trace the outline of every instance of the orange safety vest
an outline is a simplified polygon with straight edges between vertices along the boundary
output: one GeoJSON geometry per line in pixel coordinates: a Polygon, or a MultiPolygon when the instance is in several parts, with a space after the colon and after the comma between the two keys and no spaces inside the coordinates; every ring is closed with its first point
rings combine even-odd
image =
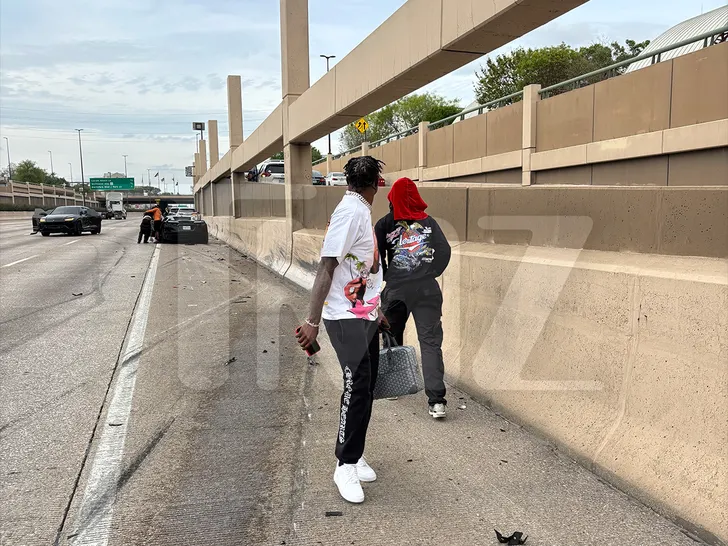
{"type": "Polygon", "coordinates": [[[162,215],[161,210],[157,207],[154,208],[146,211],[144,212],[147,214],[152,214],[154,219],[154,221],[158,221],[162,220],[162,215]]]}

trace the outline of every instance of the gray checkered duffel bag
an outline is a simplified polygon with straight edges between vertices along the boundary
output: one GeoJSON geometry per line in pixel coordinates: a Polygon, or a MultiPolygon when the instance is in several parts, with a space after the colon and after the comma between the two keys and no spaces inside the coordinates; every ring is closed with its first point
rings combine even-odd
{"type": "Polygon", "coordinates": [[[391,334],[384,332],[382,336],[384,348],[380,351],[379,368],[374,391],[374,399],[392,398],[416,393],[424,389],[424,383],[414,347],[408,346],[397,346],[396,342],[391,334]]]}

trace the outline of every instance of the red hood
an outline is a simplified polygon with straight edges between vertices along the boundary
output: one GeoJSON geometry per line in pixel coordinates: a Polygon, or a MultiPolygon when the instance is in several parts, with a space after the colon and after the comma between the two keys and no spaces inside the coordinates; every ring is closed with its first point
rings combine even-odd
{"type": "Polygon", "coordinates": [[[394,217],[395,221],[404,220],[424,220],[428,215],[424,212],[428,205],[422,199],[414,182],[408,178],[400,178],[394,184],[388,195],[388,200],[392,204],[394,217]]]}

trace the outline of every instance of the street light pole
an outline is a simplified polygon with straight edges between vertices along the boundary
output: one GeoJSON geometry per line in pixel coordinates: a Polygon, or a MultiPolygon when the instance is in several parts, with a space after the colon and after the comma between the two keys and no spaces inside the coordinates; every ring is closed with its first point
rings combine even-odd
{"type": "Polygon", "coordinates": [[[8,162],[8,172],[9,180],[12,180],[12,171],[10,155],[9,148],[9,142],[8,137],[3,137],[6,142],[6,147],[8,162]]]}
{"type": "MultiPolygon", "coordinates": [[[[326,62],[327,74],[330,68],[329,63],[330,59],[335,58],[335,55],[321,55],[319,56],[326,59],[326,62]]],[[[331,155],[331,135],[329,132],[328,137],[328,155],[331,155]]]]}
{"type": "Polygon", "coordinates": [[[71,186],[73,183],[73,172],[72,165],[69,161],[68,166],[69,164],[70,174],[70,180],[71,186]]]}
{"type": "Polygon", "coordinates": [[[126,179],[128,177],[127,174],[127,159],[128,155],[124,154],[123,153],[125,169],[124,174],[126,179]]]}
{"type": "Polygon", "coordinates": [[[50,156],[51,174],[52,177],[54,174],[53,160],[52,151],[49,150],[48,152],[50,156]]]}
{"type": "Polygon", "coordinates": [[[74,129],[78,132],[79,146],[80,159],[81,173],[82,178],[81,183],[82,202],[83,206],[86,206],[85,193],[84,170],[83,167],[83,159],[81,137],[81,133],[84,129],[74,129]]]}

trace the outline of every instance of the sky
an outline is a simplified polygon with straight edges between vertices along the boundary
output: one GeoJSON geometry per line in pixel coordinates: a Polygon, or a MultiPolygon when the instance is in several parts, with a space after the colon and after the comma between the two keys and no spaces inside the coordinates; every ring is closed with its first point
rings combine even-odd
{"type": "MultiPolygon", "coordinates": [[[[124,172],[124,155],[127,155],[127,173],[140,185],[151,171],[154,186],[163,176],[171,192],[171,178],[178,179],[180,192],[190,193],[192,180],[184,176],[184,166],[190,165],[197,145],[191,122],[218,119],[222,149],[227,141],[226,75],[239,73],[243,81],[244,136],[248,136],[281,101],[279,0],[7,0],[0,1],[0,165],[6,167],[8,146],[13,164],[29,158],[50,172],[52,156],[55,173],[78,182],[81,176],[77,128],[81,129],[85,180],[109,172],[124,172]]],[[[519,46],[534,47],[566,43],[575,47],[600,42],[652,39],[679,22],[726,4],[724,0],[593,0],[495,52],[491,56],[519,46]]],[[[335,64],[403,4],[406,0],[309,0],[310,72],[312,84],[325,73],[326,65],[320,54],[336,55],[335,64]]],[[[484,57],[420,89],[459,99],[464,108],[474,100],[475,73],[484,57]]],[[[325,154],[327,146],[325,138],[313,143],[325,154]]],[[[332,136],[333,152],[339,151],[338,135],[332,136]]]]}

